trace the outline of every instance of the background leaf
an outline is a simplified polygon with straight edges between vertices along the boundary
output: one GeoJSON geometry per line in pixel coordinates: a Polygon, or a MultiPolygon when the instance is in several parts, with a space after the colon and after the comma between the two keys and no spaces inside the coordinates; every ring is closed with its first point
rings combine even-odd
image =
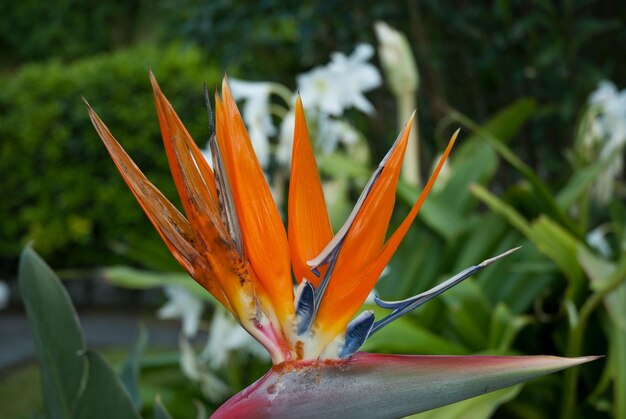
{"type": "Polygon", "coordinates": [[[19,283],[31,330],[41,371],[41,379],[44,397],[44,405],[47,416],[51,418],[70,418],[86,372],[86,365],[84,340],[77,316],[68,294],[59,280],[49,267],[35,252],[31,247],[26,247],[22,253],[19,266],[19,283]]]}
{"type": "Polygon", "coordinates": [[[130,353],[124,364],[120,373],[120,377],[136,409],[140,410],[142,405],[142,401],[140,393],[139,380],[140,363],[148,338],[148,333],[146,327],[142,324],[140,324],[136,341],[132,348],[130,353]]]}
{"type": "Polygon", "coordinates": [[[131,399],[111,367],[105,359],[97,353],[92,351],[87,351],[88,369],[88,378],[85,388],[80,397],[76,410],[75,419],[109,419],[113,418],[122,419],[130,419],[141,418],[133,406],[131,399]]]}

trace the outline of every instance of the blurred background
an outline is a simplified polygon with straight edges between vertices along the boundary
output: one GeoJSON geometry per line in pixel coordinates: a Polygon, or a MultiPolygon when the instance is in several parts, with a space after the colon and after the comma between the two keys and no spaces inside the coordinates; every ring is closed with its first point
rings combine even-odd
{"type": "Polygon", "coordinates": [[[0,337],[0,418],[38,417],[41,401],[34,351],[16,280],[20,250],[29,242],[66,284],[80,317],[89,346],[99,348],[114,365],[126,365],[130,351],[144,354],[136,360],[140,389],[135,401],[150,413],[156,394],[176,417],[196,417],[197,411],[211,412],[228,397],[260,377],[270,361],[175,263],[117,172],[90,123],[81,96],[86,98],[147,176],[178,205],[161,142],[148,75],[150,67],[198,145],[205,149],[208,137],[202,82],[213,92],[227,72],[279,207],[285,209],[294,93],[302,93],[335,230],[341,226],[370,174],[415,108],[418,124],[398,193],[394,227],[411,206],[453,131],[461,127],[460,140],[432,195],[375,291],[384,299],[400,299],[419,293],[466,267],[520,244],[523,249],[376,335],[364,349],[391,353],[607,355],[604,359],[575,370],[539,379],[427,414],[433,417],[494,417],[531,418],[572,417],[626,417],[626,185],[622,171],[626,133],[626,3],[618,1],[514,1],[452,2],[302,1],[291,7],[277,0],[86,1],[62,0],[49,4],[34,0],[0,3],[0,337]]]}

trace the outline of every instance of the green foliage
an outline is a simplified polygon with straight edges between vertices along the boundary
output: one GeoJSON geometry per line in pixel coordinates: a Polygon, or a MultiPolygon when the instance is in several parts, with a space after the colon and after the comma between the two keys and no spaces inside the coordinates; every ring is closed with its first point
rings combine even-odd
{"type": "MultiPolygon", "coordinates": [[[[359,41],[375,44],[373,25],[377,20],[383,20],[406,35],[415,53],[422,83],[417,98],[423,138],[437,137],[436,122],[446,116],[448,103],[476,120],[483,121],[502,107],[521,96],[531,96],[546,105],[539,120],[527,127],[514,146],[515,152],[552,177],[563,180],[561,151],[573,132],[576,113],[599,79],[609,79],[623,86],[626,82],[623,58],[625,53],[626,33],[623,29],[626,4],[622,1],[502,1],[462,3],[427,0],[412,2],[348,1],[331,0],[323,2],[304,1],[287,4],[279,0],[185,0],[174,3],[163,21],[169,36],[194,42],[213,52],[225,69],[235,65],[242,70],[241,77],[292,84],[294,75],[326,61],[333,51],[350,52],[359,41]]],[[[394,130],[393,101],[382,92],[372,96],[377,113],[372,140],[394,130]]],[[[387,150],[380,141],[371,141],[375,156],[382,157],[387,150]]],[[[432,149],[430,142],[423,148],[432,149]]]]}
{"type": "Polygon", "coordinates": [[[41,373],[46,416],[50,418],[139,418],[126,391],[106,360],[97,353],[86,350],[83,336],[76,312],[67,293],[59,280],[47,265],[31,248],[27,247],[22,253],[20,261],[19,282],[31,329],[35,338],[36,350],[41,373]]]}
{"type": "Polygon", "coordinates": [[[3,65],[12,64],[44,59],[53,56],[57,58],[75,58],[104,51],[127,44],[137,38],[141,33],[136,24],[150,11],[142,0],[131,0],[122,2],[102,1],[96,3],[85,0],[59,0],[52,5],[36,0],[27,0],[16,2],[1,2],[0,13],[3,17],[0,21],[0,49],[3,53],[3,65]]]}
{"type": "Polygon", "coordinates": [[[41,258],[29,247],[23,251],[20,261],[20,287],[30,324],[40,365],[45,408],[48,417],[58,419],[70,417],[80,393],[83,378],[87,373],[88,363],[84,356],[84,341],[76,313],[72,306],[69,296],[54,274],[41,258]]]}
{"type": "Polygon", "coordinates": [[[117,172],[89,120],[81,96],[87,98],[120,142],[152,181],[172,200],[176,196],[161,141],[147,69],[151,67],[190,131],[203,147],[207,125],[202,94],[202,82],[215,86],[221,75],[204,58],[201,50],[174,45],[161,48],[142,46],[67,64],[55,62],[24,67],[12,77],[0,79],[0,173],[7,174],[0,184],[0,204],[2,240],[0,244],[0,270],[10,271],[21,246],[30,240],[43,255],[53,255],[56,266],[89,266],[112,263],[110,245],[123,243],[134,236],[147,240],[159,240],[117,172]]]}
{"type": "Polygon", "coordinates": [[[87,351],[85,355],[89,366],[89,371],[86,384],[78,401],[74,415],[75,419],[108,419],[113,417],[123,419],[139,419],[140,417],[132,403],[122,384],[107,361],[97,352],[87,351]]]}
{"type": "Polygon", "coordinates": [[[120,374],[120,378],[126,389],[136,409],[140,410],[142,406],[142,401],[140,395],[139,380],[140,362],[148,340],[148,332],[144,325],[140,325],[136,341],[130,352],[128,357],[122,367],[120,374]]]}

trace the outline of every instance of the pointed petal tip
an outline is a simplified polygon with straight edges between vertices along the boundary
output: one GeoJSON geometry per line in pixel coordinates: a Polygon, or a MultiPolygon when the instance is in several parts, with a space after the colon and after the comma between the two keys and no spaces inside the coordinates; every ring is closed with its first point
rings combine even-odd
{"type": "Polygon", "coordinates": [[[387,355],[358,352],[350,358],[338,361],[289,362],[275,366],[260,380],[228,401],[215,412],[213,418],[246,417],[246,415],[268,417],[291,417],[296,410],[300,418],[317,418],[322,411],[326,417],[343,417],[347,411],[354,417],[402,417],[449,404],[523,382],[573,366],[598,359],[595,355],[576,358],[564,358],[552,356],[445,356],[387,355]]]}
{"type": "Polygon", "coordinates": [[[564,359],[568,359],[572,361],[572,366],[586,363],[598,360],[607,357],[604,355],[592,355],[588,356],[584,356],[572,358],[562,358],[564,359]]]}
{"type": "Polygon", "coordinates": [[[226,90],[230,91],[229,78],[228,74],[226,73],[224,73],[222,80],[222,94],[224,94],[224,90],[226,89],[226,90]]]}
{"type": "Polygon", "coordinates": [[[450,138],[449,143],[446,149],[446,152],[452,148],[452,147],[455,143],[460,133],[460,128],[457,128],[450,138]]]}
{"type": "Polygon", "coordinates": [[[519,246],[514,248],[513,248],[506,251],[498,255],[491,258],[485,260],[478,265],[480,267],[485,267],[519,250],[523,246],[519,246]]]}
{"type": "Polygon", "coordinates": [[[149,76],[152,88],[155,95],[163,96],[159,85],[154,74],[151,72],[153,71],[149,71],[149,76]]]}
{"type": "MultiPolygon", "coordinates": [[[[396,140],[396,144],[400,138],[406,136],[404,135],[410,133],[411,130],[416,117],[416,114],[417,110],[414,110],[408,119],[399,135],[398,140],[396,140]]],[[[392,149],[396,146],[395,142],[392,148],[392,149]]]]}

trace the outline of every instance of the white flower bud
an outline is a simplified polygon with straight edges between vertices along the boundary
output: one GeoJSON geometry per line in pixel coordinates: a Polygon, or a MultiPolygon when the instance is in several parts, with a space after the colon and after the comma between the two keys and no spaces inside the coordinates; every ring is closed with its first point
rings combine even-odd
{"type": "Polygon", "coordinates": [[[419,75],[417,66],[411,49],[405,36],[385,23],[380,21],[375,24],[375,30],[379,43],[378,49],[380,60],[384,70],[388,84],[393,93],[397,96],[417,91],[419,84],[419,75]]]}

